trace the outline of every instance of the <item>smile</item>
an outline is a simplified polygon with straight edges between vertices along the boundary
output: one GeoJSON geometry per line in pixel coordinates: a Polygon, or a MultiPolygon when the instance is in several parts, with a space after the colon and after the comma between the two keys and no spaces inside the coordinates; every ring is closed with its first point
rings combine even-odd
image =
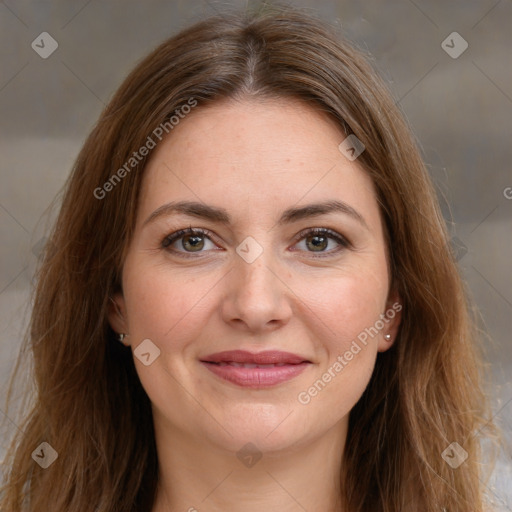
{"type": "Polygon", "coordinates": [[[220,366],[226,366],[226,365],[238,367],[249,368],[266,368],[281,367],[286,365],[286,363],[266,364],[243,363],[231,362],[221,362],[217,363],[211,363],[213,364],[217,364],[220,366]]]}

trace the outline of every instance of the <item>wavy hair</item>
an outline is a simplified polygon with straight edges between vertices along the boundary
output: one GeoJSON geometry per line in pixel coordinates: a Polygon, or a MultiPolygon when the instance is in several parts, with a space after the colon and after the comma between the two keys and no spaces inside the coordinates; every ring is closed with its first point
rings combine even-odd
{"type": "Polygon", "coordinates": [[[148,136],[193,97],[200,107],[223,99],[250,97],[299,99],[333,119],[347,136],[354,133],[366,148],[357,161],[373,180],[385,228],[393,286],[398,290],[403,306],[401,327],[393,348],[379,355],[369,385],[351,412],[343,461],[343,501],[346,512],[482,512],[484,505],[480,477],[479,430],[489,425],[486,395],[482,392],[482,360],[475,319],[450,248],[448,234],[432,184],[410,128],[364,54],[339,37],[335,30],[296,8],[266,8],[255,11],[211,17],[188,28],[161,44],[136,66],[117,90],[84,144],[65,187],[62,202],[38,276],[30,325],[19,358],[31,358],[32,402],[8,451],[0,508],[4,512],[39,511],[66,512],[151,512],[159,473],[150,402],[138,379],[130,349],[117,342],[107,320],[109,297],[120,289],[123,261],[134,227],[139,193],[149,155],[137,162],[102,200],[96,192],[146,143],[148,136]],[[47,470],[36,465],[30,455],[41,442],[48,442],[60,456],[47,470]],[[440,455],[455,440],[468,454],[467,460],[455,470],[440,455]]]}

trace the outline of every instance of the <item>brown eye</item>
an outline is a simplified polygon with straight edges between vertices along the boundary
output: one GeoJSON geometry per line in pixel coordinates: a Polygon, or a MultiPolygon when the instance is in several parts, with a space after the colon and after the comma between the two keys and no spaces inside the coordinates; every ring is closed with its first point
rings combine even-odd
{"type": "Polygon", "coordinates": [[[181,245],[185,250],[193,252],[202,250],[205,244],[204,242],[204,238],[202,235],[198,235],[194,234],[195,235],[186,235],[182,237],[181,245]]]}
{"type": "Polygon", "coordinates": [[[323,251],[327,248],[328,244],[328,237],[324,235],[309,235],[306,239],[306,243],[307,247],[313,251],[318,252],[323,251]]]}
{"type": "Polygon", "coordinates": [[[352,247],[351,243],[343,236],[335,231],[327,228],[310,228],[300,232],[296,238],[300,241],[296,244],[301,252],[312,253],[317,253],[319,257],[333,256],[345,249],[352,247]]]}
{"type": "Polygon", "coordinates": [[[212,241],[208,231],[200,229],[187,228],[187,229],[180,230],[165,237],[162,241],[161,246],[168,251],[184,256],[191,253],[204,253],[211,249],[216,249],[216,244],[212,241]]]}

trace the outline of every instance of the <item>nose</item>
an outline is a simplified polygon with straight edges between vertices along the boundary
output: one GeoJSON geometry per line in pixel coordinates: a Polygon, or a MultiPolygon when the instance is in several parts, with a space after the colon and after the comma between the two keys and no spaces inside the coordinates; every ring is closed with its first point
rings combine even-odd
{"type": "Polygon", "coordinates": [[[235,258],[233,270],[226,277],[226,289],[221,308],[222,317],[225,322],[238,329],[248,332],[271,332],[287,324],[291,317],[292,313],[291,299],[293,294],[285,283],[283,277],[283,272],[273,260],[270,251],[265,251],[254,262],[248,263],[240,257],[235,258]]]}

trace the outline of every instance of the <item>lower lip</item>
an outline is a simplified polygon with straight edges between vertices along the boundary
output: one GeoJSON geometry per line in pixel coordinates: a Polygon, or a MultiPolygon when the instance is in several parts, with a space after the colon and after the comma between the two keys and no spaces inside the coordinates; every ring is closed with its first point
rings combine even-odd
{"type": "Polygon", "coordinates": [[[230,366],[231,365],[220,366],[214,363],[202,362],[203,365],[216,375],[226,380],[242,387],[253,388],[261,388],[273,386],[291,379],[303,372],[310,364],[305,362],[298,364],[293,364],[269,368],[249,368],[230,366]]]}

